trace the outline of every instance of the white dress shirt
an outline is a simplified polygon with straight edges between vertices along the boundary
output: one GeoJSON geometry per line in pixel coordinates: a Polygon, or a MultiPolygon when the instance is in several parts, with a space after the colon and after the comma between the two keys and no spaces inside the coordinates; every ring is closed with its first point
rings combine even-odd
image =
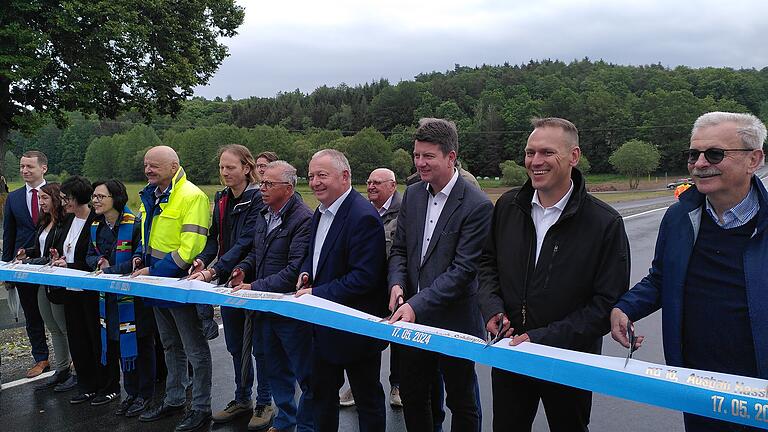
{"type": "Polygon", "coordinates": [[[377,210],[380,216],[383,216],[385,212],[389,209],[390,205],[391,205],[394,194],[393,192],[393,195],[389,197],[389,198],[382,206],[382,207],[377,210]]]}
{"type": "Polygon", "coordinates": [[[321,214],[314,241],[312,275],[313,279],[315,278],[322,248],[326,237],[339,208],[350,193],[352,189],[351,187],[327,208],[322,203],[317,207],[321,214]]]}
{"type": "MultiPolygon", "coordinates": [[[[38,192],[38,206],[39,204],[39,197],[40,189],[47,183],[44,178],[41,183],[37,186],[33,188],[29,184],[25,183],[26,191],[26,202],[29,213],[32,214],[32,189],[36,189],[38,192]]],[[[38,215],[39,213],[39,207],[38,209],[38,215]]]]}
{"type": "Polygon", "coordinates": [[[535,262],[537,262],[545,236],[552,225],[556,223],[565,207],[573,191],[574,186],[572,180],[570,187],[566,194],[555,204],[551,207],[544,208],[541,204],[538,195],[538,191],[535,191],[531,201],[532,207],[531,215],[536,231],[536,249],[535,262]]]}
{"type": "Polygon", "coordinates": [[[432,194],[431,185],[427,184],[427,189],[429,193],[428,198],[426,215],[424,223],[424,235],[422,244],[421,261],[423,263],[437,223],[449,196],[458,179],[458,171],[454,169],[454,173],[450,180],[443,189],[436,194],[432,194]]]}

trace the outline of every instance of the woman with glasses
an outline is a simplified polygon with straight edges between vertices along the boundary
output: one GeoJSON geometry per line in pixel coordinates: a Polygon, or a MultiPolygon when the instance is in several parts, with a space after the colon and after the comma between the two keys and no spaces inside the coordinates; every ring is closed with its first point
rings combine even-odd
{"type": "MultiPolygon", "coordinates": [[[[94,399],[105,381],[104,368],[100,363],[101,353],[101,345],[99,331],[99,292],[68,288],[65,294],[65,310],[67,333],[71,356],[78,376],[78,394],[69,400],[71,404],[78,404],[90,401],[95,405],[108,402],[112,399],[105,401],[101,394],[99,399],[94,399]]],[[[55,266],[71,268],[77,270],[90,271],[86,259],[89,242],[89,228],[96,215],[89,206],[93,190],[90,183],[82,176],[72,176],[62,183],[60,193],[63,208],[66,214],[61,246],[61,256],[51,263],[55,266]]]]}
{"type": "MultiPolygon", "coordinates": [[[[219,165],[221,181],[226,187],[215,195],[213,217],[205,249],[195,260],[191,269],[191,278],[208,282],[217,279],[222,284],[229,281],[231,270],[249,253],[253,238],[253,228],[263,206],[261,195],[258,185],[257,163],[248,149],[242,145],[232,144],[221,148],[219,152],[219,165]],[[216,257],[217,261],[211,268],[206,268],[216,257]]],[[[232,356],[235,375],[235,398],[222,410],[213,414],[212,418],[215,423],[226,423],[241,415],[253,412],[249,427],[250,431],[268,427],[274,415],[271,390],[268,383],[260,331],[250,331],[253,336],[251,340],[256,365],[257,395],[253,411],[252,390],[254,377],[250,355],[243,353],[244,338],[247,314],[251,314],[250,321],[252,326],[259,328],[260,315],[241,309],[222,306],[221,311],[227,349],[232,356]]]]}
{"type": "MultiPolygon", "coordinates": [[[[54,391],[61,392],[74,388],[77,382],[76,375],[71,372],[71,362],[69,346],[67,338],[66,322],[64,302],[64,288],[41,286],[38,292],[38,306],[43,320],[51,335],[55,361],[53,365],[55,369],[55,374],[35,386],[36,390],[54,388],[54,391]]],[[[62,254],[62,247],[65,231],[65,218],[60,197],[60,185],[56,183],[48,183],[40,188],[39,197],[39,203],[42,214],[38,222],[37,233],[33,247],[26,249],[20,249],[17,253],[16,260],[31,264],[47,264],[62,254]]]]}
{"type": "MultiPolygon", "coordinates": [[[[152,308],[145,305],[142,298],[99,292],[100,337],[101,343],[101,364],[106,367],[106,381],[103,387],[103,398],[112,400],[120,394],[119,380],[121,368],[123,373],[123,384],[127,394],[114,414],[135,417],[146,409],[154,391],[155,370],[154,319],[152,308]]],[[[92,203],[96,216],[89,228],[90,240],[86,261],[90,269],[108,274],[125,274],[133,272],[133,255],[141,243],[141,220],[136,217],[127,206],[128,198],[125,186],[117,180],[108,180],[93,183],[92,203]]]]}

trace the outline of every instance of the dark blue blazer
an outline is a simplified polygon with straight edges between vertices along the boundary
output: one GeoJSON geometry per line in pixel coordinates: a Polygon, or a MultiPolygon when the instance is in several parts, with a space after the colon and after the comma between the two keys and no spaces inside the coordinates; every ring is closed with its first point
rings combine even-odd
{"type": "Polygon", "coordinates": [[[3,245],[2,260],[7,262],[12,260],[15,256],[16,251],[21,248],[28,248],[33,246],[37,232],[30,213],[26,203],[26,185],[9,193],[4,206],[3,229],[3,245]]]}
{"type": "MultiPolygon", "coordinates": [[[[319,257],[316,275],[312,280],[314,241],[321,214],[318,209],[313,214],[309,244],[309,250],[301,271],[309,273],[314,295],[377,316],[384,316],[387,305],[385,238],[382,222],[374,207],[354,189],[343,202],[334,218],[325,240],[319,257]]],[[[385,342],[321,326],[315,326],[315,353],[328,362],[338,364],[354,362],[369,356],[378,355],[387,346],[385,342]]]]}

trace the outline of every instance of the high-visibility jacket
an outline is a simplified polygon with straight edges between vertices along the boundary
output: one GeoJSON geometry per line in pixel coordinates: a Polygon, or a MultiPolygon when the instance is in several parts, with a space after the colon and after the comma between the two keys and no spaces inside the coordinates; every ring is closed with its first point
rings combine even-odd
{"type": "Polygon", "coordinates": [[[179,167],[168,190],[164,191],[158,200],[155,193],[157,186],[147,185],[140,193],[141,201],[140,214],[143,222],[142,231],[142,250],[144,262],[150,269],[151,276],[179,277],[184,275],[194,259],[204,248],[210,224],[210,204],[207,195],[191,182],[187,180],[183,168],[179,167]]]}

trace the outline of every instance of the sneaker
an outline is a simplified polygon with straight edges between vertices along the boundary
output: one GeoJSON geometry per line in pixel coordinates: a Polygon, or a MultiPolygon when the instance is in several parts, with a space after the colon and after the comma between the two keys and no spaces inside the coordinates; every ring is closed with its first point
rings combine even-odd
{"type": "Polygon", "coordinates": [[[148,408],[149,404],[149,400],[140,396],[135,399],[131,405],[125,413],[125,417],[134,417],[138,416],[148,408]]]}
{"type": "Polygon", "coordinates": [[[90,403],[91,406],[98,406],[107,404],[115,400],[119,397],[119,392],[112,392],[110,393],[104,394],[96,396],[90,403]]]}
{"type": "Polygon", "coordinates": [[[73,404],[78,404],[86,402],[92,400],[96,395],[95,391],[92,393],[82,393],[77,395],[71,399],[70,398],[70,403],[73,404]]]}
{"type": "Polygon", "coordinates": [[[252,416],[248,424],[248,431],[255,431],[264,429],[270,426],[273,418],[275,414],[274,408],[270,405],[263,405],[257,404],[255,408],[252,416]]]}
{"type": "Polygon", "coordinates": [[[243,402],[239,402],[235,400],[231,400],[224,409],[212,415],[212,421],[215,423],[225,423],[230,421],[240,415],[247,413],[252,413],[253,405],[252,401],[243,402]]]}
{"type": "Polygon", "coordinates": [[[77,386],[78,382],[76,374],[70,374],[69,378],[65,381],[61,383],[56,385],[53,390],[55,392],[65,392],[69,391],[73,389],[77,386]]]}
{"type": "Polygon", "coordinates": [[[163,403],[157,406],[152,409],[148,409],[143,412],[139,417],[139,421],[146,422],[152,422],[175,414],[180,413],[184,410],[184,405],[174,406],[163,403]]]}
{"type": "Polygon", "coordinates": [[[348,389],[339,395],[339,405],[342,407],[350,407],[355,405],[354,397],[352,393],[351,388],[348,388],[348,389]]]}
{"type": "Polygon", "coordinates": [[[188,410],[179,424],[175,428],[175,432],[187,432],[196,430],[204,426],[207,426],[211,418],[211,413],[206,411],[192,410],[188,410]]]}
{"type": "Polygon", "coordinates": [[[399,386],[395,385],[396,386],[392,386],[390,393],[390,404],[392,408],[402,408],[403,404],[400,395],[399,386]]]}
{"type": "Polygon", "coordinates": [[[124,399],[122,400],[118,406],[117,410],[113,414],[119,416],[125,415],[125,414],[131,406],[135,400],[134,396],[129,395],[124,399]]]}

